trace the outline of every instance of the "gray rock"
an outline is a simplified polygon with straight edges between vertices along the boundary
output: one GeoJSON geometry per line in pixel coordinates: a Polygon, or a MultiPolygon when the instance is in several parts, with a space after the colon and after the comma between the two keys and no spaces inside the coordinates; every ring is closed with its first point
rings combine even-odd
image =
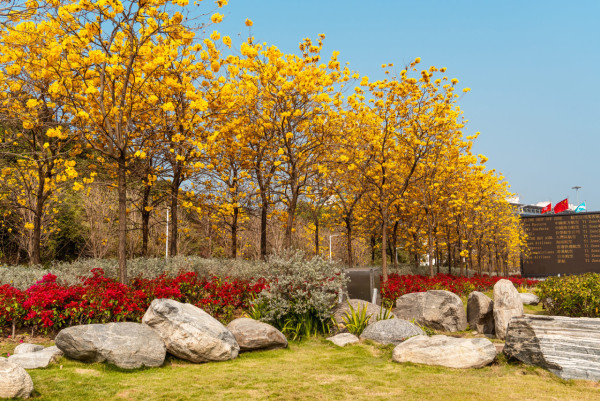
{"type": "Polygon", "coordinates": [[[232,333],[240,347],[240,351],[249,351],[263,349],[269,349],[286,348],[288,344],[286,337],[278,330],[274,327],[266,323],[247,318],[238,318],[229,323],[227,329],[232,333]]]}
{"type": "Polygon", "coordinates": [[[6,361],[0,360],[0,398],[29,398],[33,389],[33,381],[27,372],[19,365],[6,361]]]}
{"type": "Polygon", "coordinates": [[[45,368],[51,363],[56,362],[64,354],[57,346],[52,346],[46,348],[42,347],[42,350],[38,351],[21,353],[12,355],[8,358],[8,361],[17,364],[25,369],[30,369],[45,368]]]}
{"type": "Polygon", "coordinates": [[[539,297],[537,295],[530,293],[519,293],[522,303],[528,305],[538,305],[540,301],[539,297]]]}
{"type": "Polygon", "coordinates": [[[539,366],[546,369],[564,379],[582,379],[600,381],[600,318],[574,318],[554,316],[525,315],[521,317],[514,317],[510,322],[506,337],[504,352],[508,357],[515,358],[527,364],[539,366]]]}
{"type": "Polygon", "coordinates": [[[349,333],[341,333],[334,336],[327,338],[326,340],[331,342],[336,345],[340,347],[343,347],[347,345],[357,344],[360,340],[356,335],[349,333]]]}
{"type": "Polygon", "coordinates": [[[163,364],[166,354],[166,349],[162,340],[156,332],[146,325],[130,322],[121,322],[119,323],[95,324],[75,326],[64,329],[59,332],[55,339],[56,346],[69,358],[87,362],[108,362],[124,369],[133,369],[143,367],[157,367],[163,364]]]}
{"type": "Polygon", "coordinates": [[[494,302],[489,297],[482,293],[477,291],[475,291],[470,294],[469,295],[467,303],[467,320],[471,329],[479,333],[492,335],[494,332],[494,321],[493,310],[494,302]]]}
{"type": "Polygon", "coordinates": [[[194,362],[223,361],[237,358],[240,348],[233,334],[219,322],[201,309],[193,305],[180,303],[176,301],[167,299],[155,299],[146,312],[142,320],[156,331],[165,342],[168,352],[179,358],[194,362]]]}
{"type": "MultiPolygon", "coordinates": [[[[358,314],[360,306],[360,311],[366,308],[365,316],[370,316],[369,325],[378,321],[378,317],[382,317],[386,314],[387,310],[381,306],[359,299],[349,299],[339,304],[335,309],[333,317],[337,325],[338,330],[342,332],[346,331],[344,319],[345,319],[347,313],[351,313],[350,305],[358,314]]],[[[393,319],[397,317],[392,312],[388,312],[391,314],[388,318],[393,319]]]]}
{"type": "Polygon", "coordinates": [[[523,305],[519,293],[511,281],[504,279],[500,279],[494,286],[494,312],[495,333],[497,338],[501,339],[505,338],[508,325],[512,317],[517,316],[522,316],[524,313],[523,305]]]}
{"type": "Polygon", "coordinates": [[[440,335],[436,335],[431,337],[423,336],[419,336],[413,337],[398,345],[393,351],[393,355],[392,359],[397,362],[409,362],[422,364],[464,369],[471,368],[480,368],[489,364],[495,359],[496,353],[496,348],[488,339],[482,338],[457,338],[440,335]]]}
{"type": "Polygon", "coordinates": [[[467,320],[462,300],[455,294],[451,292],[442,290],[429,290],[431,291],[406,294],[398,298],[396,302],[396,307],[393,311],[398,318],[412,321],[413,319],[420,325],[429,327],[436,330],[451,332],[462,331],[467,329],[467,320]]]}
{"type": "Polygon", "coordinates": [[[368,339],[383,344],[398,344],[410,337],[417,335],[424,335],[423,330],[414,324],[402,319],[390,319],[388,320],[382,320],[368,326],[362,333],[360,337],[362,339],[368,339]]]}
{"type": "Polygon", "coordinates": [[[35,344],[27,343],[21,343],[15,347],[13,354],[17,354],[33,352],[40,351],[44,349],[44,346],[35,344]]]}

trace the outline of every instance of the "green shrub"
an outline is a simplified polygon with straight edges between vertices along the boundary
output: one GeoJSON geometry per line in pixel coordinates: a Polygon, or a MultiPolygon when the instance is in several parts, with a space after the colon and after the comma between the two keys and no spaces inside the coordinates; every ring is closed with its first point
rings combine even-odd
{"type": "Polygon", "coordinates": [[[346,292],[347,278],[341,267],[337,266],[319,257],[306,260],[303,252],[299,251],[294,253],[270,257],[268,263],[269,271],[266,277],[269,284],[268,288],[259,293],[253,304],[263,315],[261,320],[271,324],[294,337],[306,337],[329,332],[331,327],[332,309],[336,305],[339,295],[346,292]]]}
{"type": "Polygon", "coordinates": [[[559,277],[551,277],[539,283],[536,290],[538,296],[544,304],[544,307],[553,315],[576,317],[600,317],[600,274],[592,273],[585,273],[587,274],[559,277]]]}

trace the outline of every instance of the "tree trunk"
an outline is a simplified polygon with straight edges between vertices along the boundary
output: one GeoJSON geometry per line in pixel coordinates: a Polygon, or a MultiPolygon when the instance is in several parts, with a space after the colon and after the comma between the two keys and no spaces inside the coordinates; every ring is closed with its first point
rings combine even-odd
{"type": "Polygon", "coordinates": [[[119,279],[122,284],[127,284],[127,217],[126,176],[126,160],[124,151],[122,151],[118,161],[118,200],[119,230],[118,237],[119,243],[118,248],[119,270],[119,279]]]}
{"type": "Polygon", "coordinates": [[[173,174],[173,180],[171,186],[171,198],[170,211],[171,217],[169,229],[169,256],[173,257],[177,256],[178,252],[178,198],[179,188],[181,184],[181,170],[179,166],[173,166],[174,171],[173,174]]]}
{"type": "Polygon", "coordinates": [[[383,221],[382,224],[382,244],[381,248],[382,264],[382,269],[383,283],[387,282],[388,278],[387,255],[387,231],[388,227],[387,220],[387,214],[382,214],[383,221]]]}
{"type": "Polygon", "coordinates": [[[141,257],[148,257],[148,250],[149,228],[149,221],[151,212],[146,210],[149,205],[150,190],[150,186],[145,186],[144,189],[142,198],[141,211],[142,238],[141,257]]]}
{"type": "Polygon", "coordinates": [[[237,258],[237,237],[238,221],[239,209],[238,207],[234,207],[233,212],[233,217],[231,231],[231,256],[234,260],[235,259],[237,258]]]}
{"type": "Polygon", "coordinates": [[[287,210],[288,216],[287,214],[286,226],[284,236],[284,248],[287,249],[291,248],[292,244],[292,236],[293,226],[295,218],[295,212],[297,204],[298,194],[298,188],[293,188],[292,198],[288,206],[287,210]]]}
{"type": "Polygon", "coordinates": [[[261,215],[260,238],[260,257],[262,260],[266,260],[267,248],[267,225],[268,205],[268,201],[265,195],[261,194],[262,200],[261,215]]]}
{"type": "Polygon", "coordinates": [[[398,269],[398,264],[397,243],[397,231],[399,224],[399,220],[394,223],[394,224],[392,232],[392,258],[393,258],[392,262],[394,269],[398,269]]]}
{"type": "Polygon", "coordinates": [[[34,265],[37,265],[41,263],[41,218],[43,211],[43,205],[38,197],[37,201],[36,210],[34,217],[33,241],[32,246],[32,253],[30,263],[34,265]]]}
{"type": "Polygon", "coordinates": [[[319,218],[317,213],[315,213],[315,235],[314,239],[315,251],[315,256],[318,256],[319,254],[319,218]]]}
{"type": "Polygon", "coordinates": [[[450,241],[448,236],[447,243],[448,261],[448,274],[450,275],[452,274],[452,270],[453,258],[451,246],[450,241]]]}
{"type": "Polygon", "coordinates": [[[33,225],[34,223],[30,264],[36,265],[41,263],[41,226],[43,210],[44,200],[45,176],[43,172],[43,168],[38,164],[38,187],[35,202],[36,200],[36,209],[34,213],[34,218],[33,225]]]}
{"type": "Polygon", "coordinates": [[[430,233],[428,236],[428,261],[430,278],[434,276],[433,264],[434,254],[434,249],[432,236],[430,233]]]}
{"type": "Polygon", "coordinates": [[[374,264],[375,262],[375,249],[376,243],[375,236],[373,235],[371,235],[371,264],[374,264]]]}
{"type": "Polygon", "coordinates": [[[347,234],[347,247],[348,261],[348,265],[350,268],[353,267],[353,260],[352,239],[352,227],[351,222],[349,218],[345,219],[347,234]]]}

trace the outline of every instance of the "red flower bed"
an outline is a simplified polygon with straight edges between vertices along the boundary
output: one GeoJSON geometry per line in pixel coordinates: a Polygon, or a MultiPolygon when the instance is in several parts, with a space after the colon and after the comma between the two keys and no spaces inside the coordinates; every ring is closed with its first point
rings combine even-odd
{"type": "Polygon", "coordinates": [[[470,292],[475,291],[485,292],[493,289],[494,284],[501,279],[508,279],[517,287],[521,286],[530,287],[537,284],[537,280],[524,279],[519,276],[504,277],[492,276],[486,276],[462,277],[443,274],[439,274],[433,277],[418,275],[402,275],[392,274],[388,276],[388,281],[382,284],[381,290],[383,301],[388,306],[394,304],[397,298],[407,293],[420,292],[431,290],[446,290],[454,293],[460,296],[467,296],[470,292]]]}
{"type": "Polygon", "coordinates": [[[56,275],[48,274],[41,280],[23,292],[7,284],[0,287],[0,329],[12,328],[13,323],[18,327],[30,328],[44,333],[72,325],[121,321],[140,321],[152,300],[159,298],[168,298],[197,305],[219,320],[227,321],[231,319],[234,310],[248,308],[250,300],[266,287],[265,280],[261,279],[254,283],[226,278],[211,277],[207,278],[200,277],[195,273],[183,273],[175,277],[160,276],[153,279],[135,278],[128,287],[113,279],[105,277],[102,269],[92,269],[92,277],[82,279],[81,285],[71,286],[64,286],[58,283],[56,275]]]}

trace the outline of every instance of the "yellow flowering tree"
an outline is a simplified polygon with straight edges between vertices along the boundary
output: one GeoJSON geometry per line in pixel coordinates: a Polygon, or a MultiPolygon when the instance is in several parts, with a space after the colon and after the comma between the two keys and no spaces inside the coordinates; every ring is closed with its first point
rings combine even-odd
{"type": "MultiPolygon", "coordinates": [[[[0,180],[0,198],[15,214],[18,227],[17,233],[23,247],[29,255],[30,263],[37,264],[41,263],[41,243],[52,231],[52,216],[56,213],[58,205],[57,195],[77,176],[75,157],[81,152],[77,136],[72,133],[63,102],[51,94],[50,87],[56,82],[56,78],[49,70],[50,61],[47,57],[52,42],[59,40],[59,32],[51,24],[27,22],[8,27],[0,32],[0,121],[3,133],[0,143],[0,154],[2,158],[0,180]]],[[[75,190],[81,188],[82,183],[75,181],[73,185],[75,190]]]]}

